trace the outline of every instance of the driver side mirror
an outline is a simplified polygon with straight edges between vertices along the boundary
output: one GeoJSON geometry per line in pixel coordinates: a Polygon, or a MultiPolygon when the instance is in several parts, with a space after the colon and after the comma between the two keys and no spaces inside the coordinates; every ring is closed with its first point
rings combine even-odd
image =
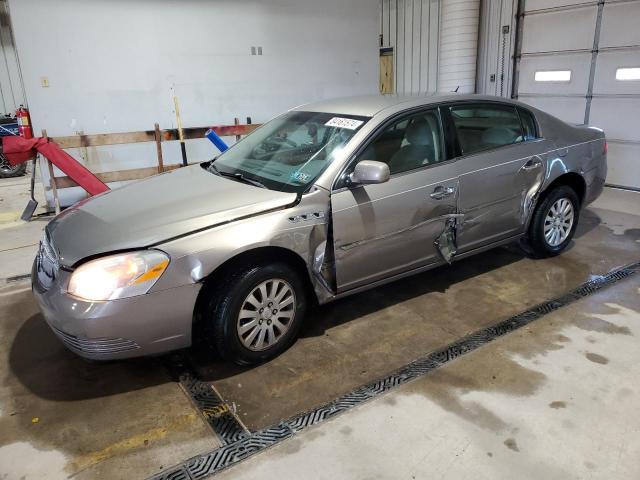
{"type": "Polygon", "coordinates": [[[386,163],[369,160],[362,160],[356,164],[353,172],[348,177],[352,185],[360,185],[386,183],[390,177],[390,171],[388,166],[386,163]]]}

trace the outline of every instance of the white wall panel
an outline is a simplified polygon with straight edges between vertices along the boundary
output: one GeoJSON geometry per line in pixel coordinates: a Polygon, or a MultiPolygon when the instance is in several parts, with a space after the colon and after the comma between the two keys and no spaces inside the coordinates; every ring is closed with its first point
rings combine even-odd
{"type": "MultiPolygon", "coordinates": [[[[594,94],[633,94],[640,95],[640,80],[626,81],[616,80],[616,70],[620,67],[640,67],[640,49],[633,51],[624,50],[620,51],[602,51],[598,56],[594,85],[594,94]]],[[[640,117],[640,111],[637,116],[640,117]]]]}
{"type": "Polygon", "coordinates": [[[530,15],[526,15],[524,19],[522,53],[557,51],[562,50],[568,50],[591,49],[593,45],[594,32],[597,10],[596,6],[588,6],[574,9],[530,15]]]}
{"type": "Polygon", "coordinates": [[[525,11],[539,10],[553,8],[570,6],[575,5],[579,5],[587,3],[593,3],[593,0],[525,0],[525,11]]]}
{"type": "MultiPolygon", "coordinates": [[[[79,2],[75,0],[10,0],[9,5],[29,104],[36,132],[45,127],[51,136],[70,135],[76,132],[103,133],[152,129],[155,121],[165,128],[176,127],[172,95],[179,96],[183,125],[194,126],[232,123],[234,118],[250,116],[256,124],[298,104],[325,98],[378,92],[378,68],[379,3],[368,0],[303,0],[269,0],[246,2],[223,0],[212,2],[193,0],[154,2],[144,0],[79,2]],[[251,55],[251,46],[262,46],[262,55],[251,55]],[[39,79],[48,76],[50,86],[42,89],[39,79]]],[[[87,166],[94,171],[109,171],[148,166],[156,163],[155,146],[150,143],[133,146],[87,148],[87,166]]],[[[189,161],[196,162],[211,158],[216,152],[207,140],[187,142],[189,161]]],[[[180,148],[174,143],[163,145],[165,163],[179,163],[180,148]]]]}
{"type": "Polygon", "coordinates": [[[546,97],[521,95],[518,99],[524,102],[551,114],[567,122],[579,124],[583,123],[586,100],[583,98],[557,97],[546,97]]]}
{"type": "Polygon", "coordinates": [[[465,93],[471,93],[475,92],[476,69],[480,7],[480,0],[448,0],[442,3],[439,49],[438,84],[438,92],[448,92],[456,90],[465,93]]]}
{"type": "Polygon", "coordinates": [[[640,0],[629,1],[616,3],[605,3],[603,14],[599,46],[602,47],[640,45],[640,0]]]}
{"type": "Polygon", "coordinates": [[[640,144],[608,142],[608,167],[607,182],[611,184],[625,186],[638,186],[640,178],[640,144]]]}
{"type": "Polygon", "coordinates": [[[608,138],[640,142],[640,129],[638,121],[640,114],[640,98],[596,98],[592,100],[590,124],[603,128],[606,133],[608,138]]]}
{"type": "Polygon", "coordinates": [[[529,93],[554,94],[580,94],[584,95],[588,87],[589,70],[591,58],[591,54],[565,54],[561,55],[551,55],[523,57],[520,62],[519,89],[521,95],[529,93]],[[568,82],[539,82],[535,81],[535,71],[548,71],[549,70],[571,70],[571,80],[568,82]]]}

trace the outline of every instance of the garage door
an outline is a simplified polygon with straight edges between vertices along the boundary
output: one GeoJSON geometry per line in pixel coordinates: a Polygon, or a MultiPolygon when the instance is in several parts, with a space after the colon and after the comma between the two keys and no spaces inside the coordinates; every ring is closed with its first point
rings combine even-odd
{"type": "Polygon", "coordinates": [[[609,170],[606,183],[632,189],[640,189],[640,129],[637,122],[640,117],[640,30],[637,25],[640,14],[640,0],[624,0],[597,2],[581,2],[562,0],[526,0],[521,29],[520,59],[517,86],[518,98],[572,123],[586,123],[604,128],[609,144],[609,170]]]}

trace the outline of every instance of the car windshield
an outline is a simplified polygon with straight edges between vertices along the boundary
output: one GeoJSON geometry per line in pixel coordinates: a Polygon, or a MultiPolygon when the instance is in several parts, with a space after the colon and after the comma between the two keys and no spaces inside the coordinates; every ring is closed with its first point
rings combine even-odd
{"type": "Polygon", "coordinates": [[[211,172],[270,189],[289,192],[303,192],[340,153],[346,144],[369,118],[348,115],[313,112],[293,111],[272,120],[248,136],[205,166],[211,172]]]}

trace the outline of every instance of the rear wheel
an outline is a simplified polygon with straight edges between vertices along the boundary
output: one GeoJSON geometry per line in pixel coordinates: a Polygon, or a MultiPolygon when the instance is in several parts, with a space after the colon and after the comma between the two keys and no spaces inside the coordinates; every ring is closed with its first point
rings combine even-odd
{"type": "Polygon", "coordinates": [[[305,287],[296,271],[284,263],[272,263],[263,265],[241,267],[213,289],[203,317],[205,340],[225,359],[243,365],[259,363],[275,357],[288,348],[295,339],[305,314],[307,301],[305,287]]]}
{"type": "Polygon", "coordinates": [[[27,164],[24,162],[16,166],[12,166],[8,161],[4,155],[0,154],[0,178],[5,178],[16,177],[24,175],[26,171],[27,164]]]}
{"type": "Polygon", "coordinates": [[[576,229],[579,217],[579,209],[580,203],[577,195],[571,187],[565,185],[561,185],[548,192],[536,208],[533,215],[528,234],[528,242],[535,255],[539,257],[547,257],[557,255],[563,251],[571,241],[576,229]]]}

